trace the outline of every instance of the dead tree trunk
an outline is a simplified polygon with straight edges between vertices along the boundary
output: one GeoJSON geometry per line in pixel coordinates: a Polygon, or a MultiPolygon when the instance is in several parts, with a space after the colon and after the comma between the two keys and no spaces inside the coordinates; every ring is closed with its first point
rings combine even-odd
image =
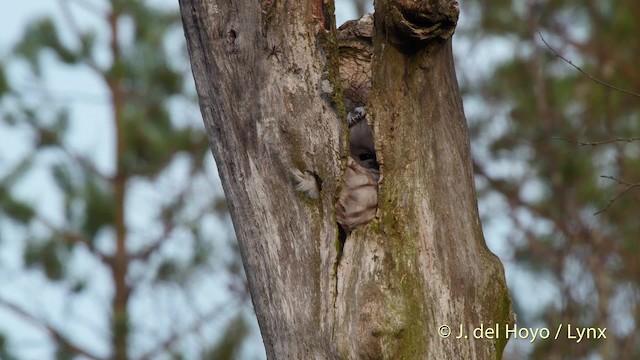
{"type": "Polygon", "coordinates": [[[502,266],[485,246],[478,214],[470,158],[469,139],[452,61],[451,40],[459,12],[455,1],[377,0],[374,30],[356,32],[365,45],[373,37],[372,86],[366,103],[374,127],[377,151],[381,164],[378,217],[346,238],[343,250],[335,217],[335,204],[347,155],[346,109],[339,73],[339,55],[332,1],[222,1],[180,0],[181,11],[203,117],[229,205],[266,350],[269,359],[352,359],[499,358],[507,339],[443,338],[438,335],[439,325],[448,324],[456,336],[461,323],[466,331],[479,325],[490,326],[511,322],[511,308],[502,266]],[[295,191],[290,177],[298,170],[312,175],[322,188],[317,201],[295,191]]]}

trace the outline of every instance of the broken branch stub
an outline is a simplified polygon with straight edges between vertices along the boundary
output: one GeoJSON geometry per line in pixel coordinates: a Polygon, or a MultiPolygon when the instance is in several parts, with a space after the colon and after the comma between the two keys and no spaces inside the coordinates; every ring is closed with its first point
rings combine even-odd
{"type": "Polygon", "coordinates": [[[375,26],[380,26],[388,37],[392,44],[406,51],[416,51],[435,41],[440,42],[448,39],[453,35],[459,16],[459,6],[456,0],[431,0],[427,1],[405,0],[392,0],[384,2],[380,2],[380,6],[376,8],[376,13],[385,15],[375,17],[378,22],[375,26]]]}

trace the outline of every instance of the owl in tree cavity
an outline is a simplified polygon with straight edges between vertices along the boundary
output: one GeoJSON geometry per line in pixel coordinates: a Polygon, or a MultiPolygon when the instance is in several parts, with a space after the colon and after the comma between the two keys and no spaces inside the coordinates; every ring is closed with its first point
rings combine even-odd
{"type": "MultiPolygon", "coordinates": [[[[338,29],[338,36],[340,60],[340,79],[344,92],[345,99],[344,103],[348,112],[350,157],[348,158],[341,189],[336,206],[336,218],[342,230],[350,231],[369,222],[375,217],[378,201],[378,182],[380,178],[380,173],[375,151],[372,129],[367,122],[365,108],[371,89],[371,60],[373,53],[372,37],[373,33],[373,18],[371,14],[365,14],[361,19],[348,21],[338,29]]],[[[294,169],[293,178],[296,190],[301,192],[314,199],[318,199],[320,195],[321,185],[319,178],[314,172],[294,169]]]]}
{"type": "Polygon", "coordinates": [[[378,183],[380,176],[379,167],[375,153],[373,136],[371,127],[367,124],[365,109],[361,107],[357,107],[349,113],[348,118],[350,129],[350,155],[343,178],[344,182],[339,196],[336,211],[337,222],[343,226],[346,230],[350,231],[371,221],[375,216],[378,200],[378,183]]]}
{"type": "MultiPolygon", "coordinates": [[[[375,217],[378,201],[378,182],[380,178],[380,173],[374,146],[374,142],[372,130],[367,121],[364,107],[357,107],[348,114],[349,129],[350,133],[349,138],[350,157],[348,158],[341,189],[336,207],[336,220],[345,230],[350,231],[369,222],[375,217]]],[[[311,171],[302,172],[296,169],[293,173],[293,178],[296,190],[314,199],[319,199],[320,189],[317,177],[311,171]]]]}
{"type": "Polygon", "coordinates": [[[375,217],[378,201],[378,182],[380,178],[379,166],[377,161],[372,130],[367,121],[365,106],[369,98],[371,87],[371,59],[373,55],[372,37],[373,33],[373,15],[365,14],[362,18],[344,23],[338,30],[338,36],[340,59],[340,75],[345,97],[345,105],[348,111],[350,155],[343,178],[343,183],[336,207],[336,215],[337,221],[344,230],[350,231],[369,222],[375,217]]]}

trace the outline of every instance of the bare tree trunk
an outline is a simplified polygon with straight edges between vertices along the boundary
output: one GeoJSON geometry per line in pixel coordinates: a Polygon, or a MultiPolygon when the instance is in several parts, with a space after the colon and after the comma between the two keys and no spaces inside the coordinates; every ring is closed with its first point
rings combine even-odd
{"type": "Polygon", "coordinates": [[[446,339],[438,336],[438,327],[444,323],[456,328],[503,324],[511,321],[510,300],[500,262],[486,247],[480,226],[470,160],[468,135],[451,56],[451,38],[457,19],[457,4],[452,1],[424,1],[417,9],[405,4],[412,1],[377,1],[374,35],[372,88],[368,106],[374,126],[382,173],[378,218],[347,236],[343,251],[335,218],[335,204],[347,155],[345,106],[338,70],[338,49],[332,1],[224,1],[181,0],[180,5],[202,112],[235,227],[252,296],[268,357],[274,359],[352,359],[499,358],[507,339],[446,339]],[[322,188],[317,201],[295,191],[290,175],[297,170],[312,173],[322,188]]]}

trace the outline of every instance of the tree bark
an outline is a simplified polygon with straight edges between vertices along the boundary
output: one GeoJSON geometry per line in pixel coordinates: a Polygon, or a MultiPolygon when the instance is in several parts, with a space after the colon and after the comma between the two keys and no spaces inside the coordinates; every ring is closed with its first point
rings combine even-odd
{"type": "Polygon", "coordinates": [[[335,204],[348,154],[345,103],[338,68],[338,45],[331,1],[224,1],[180,0],[180,4],[201,110],[229,205],[268,359],[352,359],[499,358],[507,339],[448,339],[438,336],[438,326],[446,324],[453,328],[510,323],[511,307],[501,264],[485,245],[480,224],[471,167],[469,140],[451,55],[451,39],[459,11],[454,1],[405,1],[377,0],[373,35],[372,87],[366,103],[373,124],[381,170],[378,217],[369,224],[348,235],[343,247],[335,218],[335,204]],[[290,175],[296,170],[311,173],[322,187],[318,201],[295,191],[290,175]]]}

